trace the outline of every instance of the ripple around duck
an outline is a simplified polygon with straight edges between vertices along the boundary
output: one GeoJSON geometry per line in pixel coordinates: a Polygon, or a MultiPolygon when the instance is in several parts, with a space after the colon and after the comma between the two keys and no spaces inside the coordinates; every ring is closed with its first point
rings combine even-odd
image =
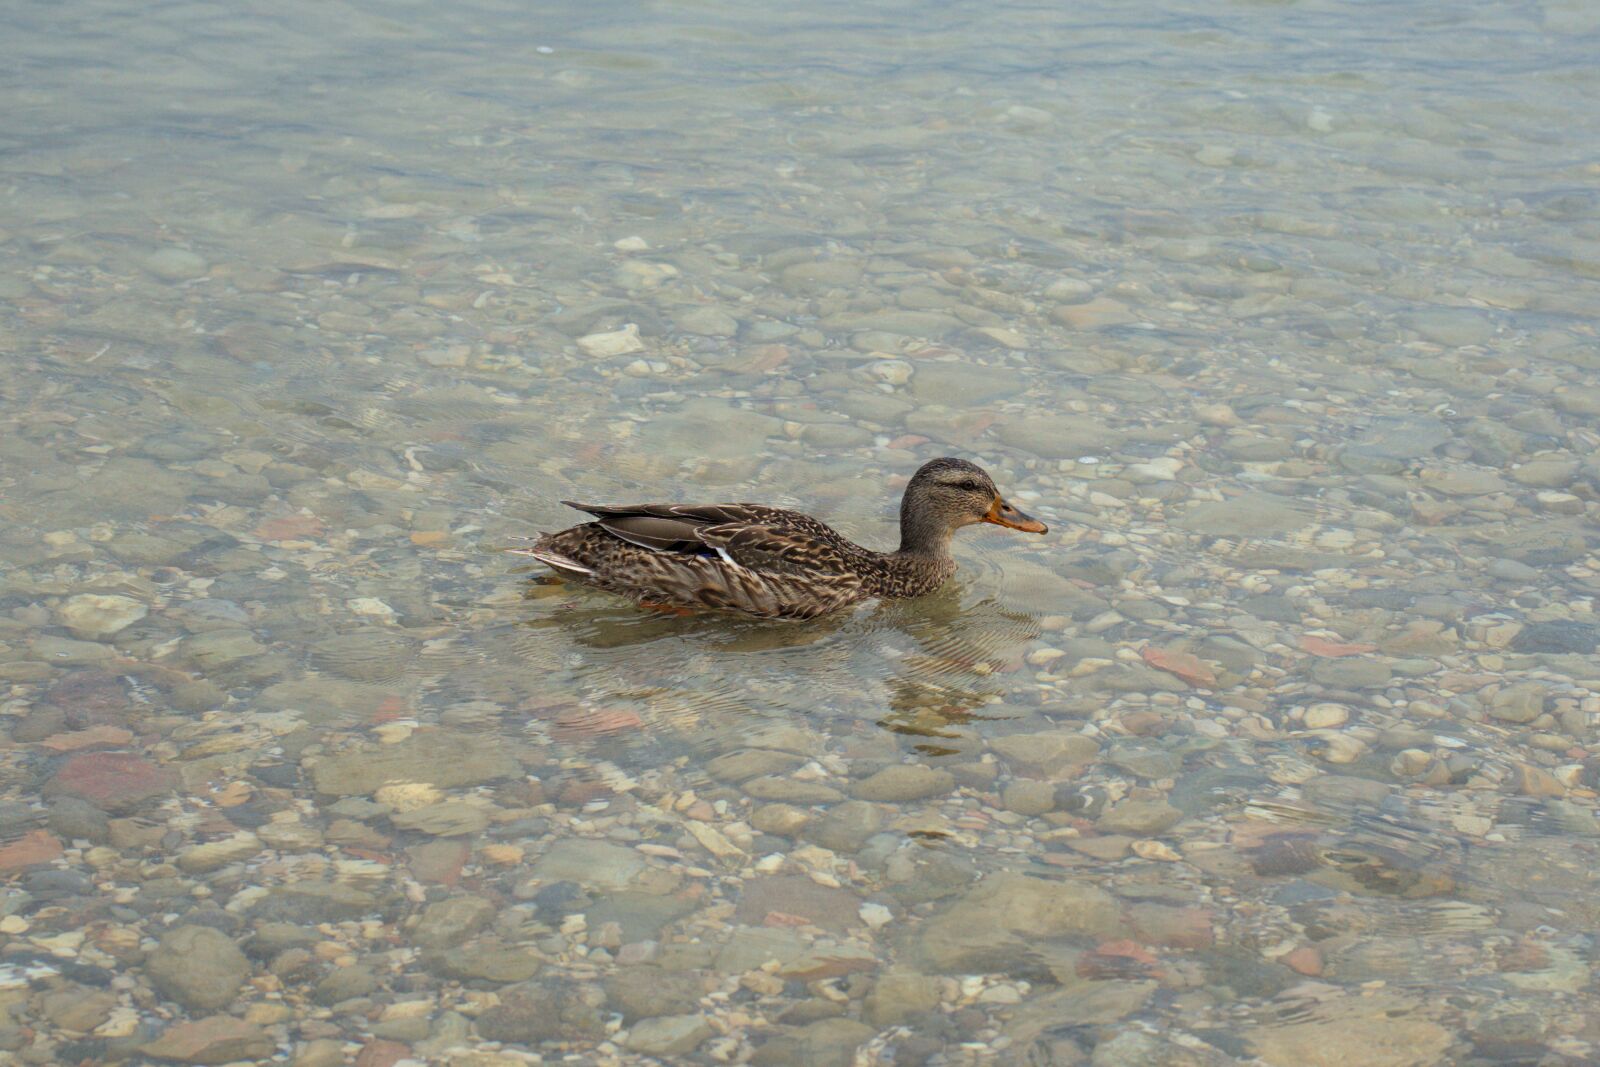
{"type": "Polygon", "coordinates": [[[772,721],[814,726],[820,718],[872,724],[910,741],[924,755],[947,755],[971,746],[984,708],[1005,695],[999,676],[1020,666],[1027,644],[1042,632],[1035,616],[1005,606],[1004,561],[997,552],[968,553],[956,579],[936,594],[910,601],[881,601],[808,622],[776,622],[716,614],[661,616],[585,587],[534,588],[541,596],[492,641],[508,653],[526,649],[544,663],[557,660],[574,695],[595,708],[629,708],[653,730],[678,732],[698,751],[732,748],[772,721]]]}

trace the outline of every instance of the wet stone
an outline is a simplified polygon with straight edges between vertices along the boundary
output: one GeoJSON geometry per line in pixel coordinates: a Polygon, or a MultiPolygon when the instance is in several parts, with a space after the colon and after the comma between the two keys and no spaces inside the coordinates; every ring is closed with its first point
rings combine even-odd
{"type": "Polygon", "coordinates": [[[181,926],[166,933],[145,963],[146,974],[162,994],[192,1010],[217,1010],[229,1004],[243,985],[251,970],[248,960],[231,939],[217,930],[202,926],[181,926]]]}
{"type": "Polygon", "coordinates": [[[676,1056],[688,1054],[697,1048],[716,1032],[704,1016],[697,1014],[656,1017],[642,1020],[631,1027],[625,1044],[631,1050],[654,1056],[676,1056]]]}
{"type": "Polygon", "coordinates": [[[1158,834],[1176,824],[1182,817],[1182,812],[1159,798],[1136,798],[1130,797],[1117,803],[1106,810],[1096,822],[1096,828],[1105,832],[1144,835],[1158,834]]]}
{"type": "Polygon", "coordinates": [[[574,985],[531,983],[501,991],[499,1003],[477,1017],[478,1034],[486,1040],[533,1044],[547,1040],[592,1041],[604,1035],[604,1019],[600,1009],[601,999],[574,985]]]}
{"type": "Polygon", "coordinates": [[[517,775],[521,768],[494,738],[438,732],[414,736],[396,744],[339,753],[319,759],[311,769],[311,779],[318,793],[335,796],[367,796],[386,784],[411,782],[426,783],[445,789],[480,784],[517,775]]]}
{"type": "Polygon", "coordinates": [[[643,857],[634,850],[606,842],[582,839],[569,839],[558,842],[534,864],[534,874],[547,881],[572,881],[602,889],[622,889],[629,885],[646,867],[643,857]]]}
{"type": "Polygon", "coordinates": [[[1099,744],[1092,738],[1076,733],[1048,731],[1044,732],[1013,734],[991,739],[990,747],[1013,766],[1030,773],[1056,775],[1092,762],[1099,753],[1099,744]]]}
{"type": "Polygon", "coordinates": [[[110,835],[109,821],[105,813],[79,797],[67,795],[58,798],[51,804],[48,823],[51,830],[66,840],[86,840],[98,844],[106,843],[110,835]]]}
{"type": "Polygon", "coordinates": [[[1593,654],[1600,643],[1600,625],[1575,621],[1553,620],[1528,623],[1513,639],[1510,646],[1513,651],[1526,653],[1593,654]]]}
{"type": "Polygon", "coordinates": [[[120,632],[147,615],[148,607],[133,598],[117,595],[79,594],[67,599],[60,608],[61,621],[75,637],[88,640],[103,640],[120,632]]]}
{"type": "Polygon", "coordinates": [[[483,942],[470,942],[465,944],[425,954],[424,965],[431,973],[456,981],[483,981],[499,984],[507,984],[528,981],[544,967],[541,958],[530,949],[483,942]]]}
{"type": "Polygon", "coordinates": [[[1259,492],[1251,492],[1223,501],[1200,503],[1189,508],[1178,520],[1179,527],[1202,534],[1238,537],[1256,537],[1283,533],[1303,527],[1310,521],[1310,513],[1296,501],[1259,492]]]}
{"type": "Polygon", "coordinates": [[[820,885],[808,878],[796,876],[778,876],[754,879],[746,883],[735,915],[738,921],[752,925],[764,925],[770,916],[791,917],[838,933],[861,923],[858,917],[860,901],[853,893],[820,885]]]}
{"type": "MultiPolygon", "coordinates": [[[[859,850],[871,836],[882,829],[885,821],[883,812],[877,805],[862,801],[848,801],[834,806],[813,822],[801,812],[800,826],[809,823],[804,832],[805,838],[835,852],[853,853],[859,850]]],[[[764,821],[780,826],[788,826],[794,824],[791,818],[774,815],[764,821]]],[[[759,830],[763,827],[752,820],[759,830]]]]}
{"type": "Polygon", "coordinates": [[[1312,666],[1311,675],[1318,682],[1331,688],[1344,689],[1363,689],[1380,687],[1388,683],[1392,676],[1392,670],[1388,665],[1378,660],[1348,657],[1320,660],[1312,666]]]}
{"type": "Polygon", "coordinates": [[[335,883],[316,883],[300,882],[276,887],[252,909],[252,913],[257,919],[300,925],[341,921],[362,917],[376,910],[379,902],[374,895],[354,887],[335,883]]]}
{"type": "Polygon", "coordinates": [[[1025,389],[1026,381],[1020,372],[1008,368],[957,363],[936,363],[919,366],[911,385],[913,395],[923,404],[940,404],[954,407],[981,404],[1015,395],[1025,389]]]}
{"type": "Polygon", "coordinates": [[[411,934],[411,939],[418,945],[429,948],[444,948],[462,943],[493,921],[496,909],[490,902],[478,897],[463,896],[448,899],[429,905],[411,934]]]}
{"type": "Polygon", "coordinates": [[[1002,872],[986,878],[952,905],[923,924],[914,941],[907,946],[932,972],[945,974],[1002,971],[1032,966],[1029,960],[1040,939],[1076,934],[1116,937],[1124,930],[1119,906],[1109,894],[1096,887],[1002,872]]]}
{"type": "Polygon", "coordinates": [[[751,1062],[759,1067],[849,1067],[854,1061],[857,1049],[875,1034],[871,1027],[851,1019],[834,1018],[820,1020],[794,1030],[776,1035],[757,1050],[751,1062]]]}
{"type": "Polygon", "coordinates": [[[78,797],[102,811],[114,814],[131,812],[172,791],[178,780],[175,771],[132,754],[124,753],[95,752],[71,756],[59,769],[44,791],[49,795],[66,795],[78,797]]]}
{"type": "Polygon", "coordinates": [[[1494,695],[1487,708],[1489,716],[1503,721],[1515,723],[1527,723],[1537,718],[1543,713],[1546,699],[1546,690],[1541,684],[1529,682],[1509,686],[1494,695]]]}
{"type": "Polygon", "coordinates": [[[379,987],[379,982],[370,968],[359,965],[337,967],[317,982],[312,991],[312,999],[320,1005],[332,1005],[370,994],[379,987]]]}
{"type": "Polygon", "coordinates": [[[922,764],[899,764],[887,767],[854,784],[852,791],[859,799],[881,802],[903,802],[929,798],[947,793],[955,788],[955,780],[949,772],[932,768],[922,764]]]}
{"type": "Polygon", "coordinates": [[[1007,810],[1028,816],[1040,815],[1053,810],[1055,806],[1056,790],[1054,784],[1032,780],[1017,780],[1008,785],[1002,793],[1002,801],[1007,810]]]}
{"type": "Polygon", "coordinates": [[[194,1021],[178,1022],[158,1038],[141,1046],[139,1051],[158,1061],[205,1065],[223,1064],[239,1061],[257,1061],[273,1055],[277,1043],[259,1027],[231,1017],[218,1015],[194,1021]]]}
{"type": "Polygon", "coordinates": [[[656,967],[642,966],[617,971],[606,979],[605,986],[609,1005],[622,1013],[625,1022],[632,1023],[641,1019],[690,1013],[696,1010],[705,991],[702,978],[692,973],[666,971],[656,967]]]}

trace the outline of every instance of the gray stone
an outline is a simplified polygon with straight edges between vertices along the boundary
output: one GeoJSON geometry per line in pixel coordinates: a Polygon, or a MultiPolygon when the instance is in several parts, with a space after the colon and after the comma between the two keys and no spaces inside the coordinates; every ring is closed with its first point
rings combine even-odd
{"type": "Polygon", "coordinates": [[[803,757],[792,753],[758,749],[741,749],[718,756],[705,763],[705,771],[718,781],[738,783],[759,776],[787,774],[804,762],[803,757]]]}
{"type": "Polygon", "coordinates": [[[627,887],[646,866],[643,858],[638,852],[615,844],[591,839],[569,838],[555,843],[534,865],[534,875],[546,881],[573,881],[603,889],[615,890],[627,887]]]}
{"type": "Polygon", "coordinates": [[[395,813],[390,819],[397,828],[414,831],[436,836],[461,836],[475,834],[485,829],[489,821],[489,813],[483,806],[459,801],[446,801],[405,812],[395,813]]]}
{"type": "Polygon", "coordinates": [[[1053,775],[1093,762],[1099,751],[1099,743],[1092,738],[1081,734],[1062,731],[1042,731],[991,738],[990,747],[1014,767],[1031,772],[1053,775]]]}
{"type": "Polygon", "coordinates": [[[315,1003],[326,1006],[337,1004],[352,999],[366,996],[378,988],[379,982],[369,967],[357,965],[336,967],[314,986],[312,997],[315,1003]]]}
{"type": "Polygon", "coordinates": [[[535,976],[542,968],[542,960],[532,950],[486,941],[472,942],[425,954],[423,964],[430,972],[441,977],[458,981],[478,980],[499,984],[523,982],[535,976]]]}
{"type": "Polygon", "coordinates": [[[241,1061],[258,1062],[272,1055],[276,1049],[276,1041],[257,1026],[228,1016],[213,1016],[199,1020],[180,1022],[166,1030],[161,1036],[139,1047],[140,1052],[156,1060],[201,1065],[215,1065],[241,1061]]]}
{"type": "Polygon", "coordinates": [[[167,932],[145,962],[145,971],[154,986],[165,996],[193,1011],[213,1011],[229,1005],[251,972],[250,962],[231,939],[218,930],[203,926],[180,926],[167,932]]]}
{"type": "Polygon", "coordinates": [[[673,314],[673,321],[679,330],[689,334],[712,337],[731,337],[738,333],[739,324],[737,319],[718,308],[707,306],[697,306],[680,310],[673,314]]]}
{"type": "Polygon", "coordinates": [[[1040,815],[1055,809],[1055,786],[1047,782],[1025,779],[1012,781],[1005,789],[1002,795],[1002,801],[1007,810],[1027,816],[1040,815]]]}
{"type": "Polygon", "coordinates": [[[858,851],[872,835],[880,831],[885,821],[883,811],[874,804],[863,801],[849,801],[836,805],[805,827],[804,837],[835,852],[850,853],[858,851]]]}
{"type": "Polygon", "coordinates": [[[478,1034],[486,1040],[534,1044],[547,1040],[590,1041],[601,1039],[605,1032],[605,1021],[599,1007],[602,1002],[574,983],[563,982],[558,984],[531,983],[501,991],[499,1003],[477,1017],[478,1034]]]}
{"type": "Polygon", "coordinates": [[[192,251],[168,246],[145,257],[144,266],[149,272],[163,281],[178,282],[203,277],[209,268],[205,259],[192,251]]]}
{"type": "Polygon", "coordinates": [[[940,1002],[940,981],[936,978],[914,972],[890,971],[879,978],[865,999],[863,1009],[866,1020],[880,1028],[898,1025],[914,1015],[936,1010],[940,1002]]]}
{"type": "Polygon", "coordinates": [[[851,1067],[858,1049],[874,1036],[875,1030],[860,1022],[843,1017],[820,1020],[774,1037],[758,1049],[751,1061],[757,1067],[851,1067]]]}
{"type": "Polygon", "coordinates": [[[963,408],[1013,396],[1026,387],[1026,378],[1018,371],[1005,367],[949,362],[923,364],[918,367],[911,384],[912,395],[921,403],[963,408]]]}
{"type": "Polygon", "coordinates": [[[346,751],[321,758],[311,769],[311,778],[317,793],[334,796],[369,795],[384,785],[399,783],[429,783],[444,789],[477,784],[520,775],[521,767],[500,742],[493,737],[433,730],[390,745],[346,751]]]}
{"type": "Polygon", "coordinates": [[[966,893],[963,897],[910,934],[904,951],[921,960],[929,971],[942,974],[1010,972],[1019,967],[1030,967],[1040,940],[1069,935],[1113,937],[1126,935],[1120,908],[1113,896],[1094,886],[1035,878],[1009,871],[989,876],[966,893]]]}
{"type": "Polygon", "coordinates": [[[1176,522],[1181,528],[1211,536],[1256,537],[1287,532],[1309,525],[1312,516],[1309,510],[1297,501],[1260,492],[1250,492],[1226,500],[1202,502],[1189,508],[1176,522]]]}
{"type": "Polygon", "coordinates": [[[1162,799],[1129,797],[1108,808],[1096,822],[1096,828],[1104,832],[1146,835],[1161,833],[1182,819],[1182,812],[1162,799]]]}
{"type": "Polygon", "coordinates": [[[1121,439],[1120,435],[1102,422],[1087,416],[1073,415],[1042,416],[1033,415],[1007,419],[996,428],[995,435],[1005,444],[1026,454],[1048,459],[1074,459],[1087,456],[1102,456],[1113,450],[1121,439]]]}
{"type": "Polygon", "coordinates": [[[50,807],[48,825],[57,835],[68,840],[87,840],[96,844],[104,844],[109,838],[109,819],[107,815],[83,799],[68,795],[62,795],[53,800],[50,807]]]}
{"type": "Polygon", "coordinates": [[[252,914],[260,920],[305,925],[354,919],[370,914],[377,909],[378,901],[371,893],[338,883],[302,882],[276,887],[252,908],[252,914]]]}
{"type": "Polygon", "coordinates": [[[1316,681],[1328,687],[1340,689],[1362,689],[1379,687],[1388,683],[1392,676],[1391,668],[1381,660],[1353,657],[1318,660],[1312,667],[1311,675],[1316,681]]]}
{"type": "Polygon", "coordinates": [[[1527,723],[1543,714],[1547,694],[1545,687],[1537,683],[1527,682],[1508,686],[1496,693],[1487,710],[1491,717],[1504,721],[1516,723],[1527,723]]]}
{"type": "Polygon", "coordinates": [[[741,788],[744,793],[754,799],[802,806],[833,803],[846,799],[844,794],[837,789],[819,782],[798,780],[772,776],[763,776],[744,782],[741,788]]]}
{"type": "Polygon", "coordinates": [[[854,784],[852,791],[861,800],[884,802],[903,802],[929,798],[951,792],[956,786],[954,777],[949,772],[929,767],[923,764],[898,764],[887,767],[854,784]]]}
{"type": "Polygon", "coordinates": [[[842,932],[858,923],[859,898],[848,890],[823,886],[806,877],[795,875],[777,875],[754,878],[746,882],[735,917],[738,921],[755,926],[764,925],[769,915],[785,916],[836,932],[842,932]]]}
{"type": "Polygon", "coordinates": [[[1422,1005],[1400,1001],[1394,996],[1349,997],[1321,1003],[1312,1017],[1293,1021],[1279,1021],[1246,1028],[1241,1034],[1250,1052],[1270,1067],[1401,1067],[1426,1067],[1448,1061],[1447,1053],[1456,1043],[1451,1031],[1427,1018],[1422,1005]]]}
{"type": "Polygon", "coordinates": [[[1571,484],[1582,467],[1576,458],[1536,457],[1512,470],[1511,475],[1516,482],[1527,486],[1539,488],[1563,488],[1571,484]]]}
{"type": "Polygon", "coordinates": [[[118,595],[80,594],[68,598],[59,609],[61,621],[75,637],[88,640],[103,640],[118,633],[148,615],[148,609],[144,604],[130,597],[118,595]]]}
{"type": "Polygon", "coordinates": [[[444,948],[459,944],[467,940],[490,923],[496,912],[495,906],[484,898],[469,896],[458,896],[430,904],[411,933],[411,941],[425,948],[444,948]]]}
{"type": "Polygon", "coordinates": [[[688,1014],[696,1010],[705,991],[702,979],[697,974],[669,971],[650,966],[641,966],[616,971],[606,979],[605,985],[609,1005],[622,1013],[625,1022],[630,1024],[647,1018],[688,1014]]]}
{"type": "Polygon", "coordinates": [[[643,1019],[630,1028],[625,1044],[630,1050],[653,1056],[675,1056],[690,1053],[716,1032],[703,1014],[684,1014],[643,1019]]]}

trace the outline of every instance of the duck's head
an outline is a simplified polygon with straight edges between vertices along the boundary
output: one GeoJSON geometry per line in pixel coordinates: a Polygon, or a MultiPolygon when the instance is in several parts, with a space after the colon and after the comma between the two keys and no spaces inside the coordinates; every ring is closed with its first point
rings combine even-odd
{"type": "Polygon", "coordinates": [[[946,457],[929,461],[916,472],[906,487],[901,506],[902,551],[941,550],[955,529],[972,524],[987,523],[1031,533],[1046,533],[1047,526],[1011,505],[1002,497],[988,473],[973,463],[956,458],[946,457]]]}

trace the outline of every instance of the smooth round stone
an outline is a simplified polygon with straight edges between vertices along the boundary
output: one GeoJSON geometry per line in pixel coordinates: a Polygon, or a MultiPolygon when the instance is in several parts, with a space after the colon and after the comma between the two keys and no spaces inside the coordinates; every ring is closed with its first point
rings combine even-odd
{"type": "Polygon", "coordinates": [[[1577,459],[1549,457],[1538,457],[1520,465],[1511,472],[1511,477],[1520,484],[1537,488],[1555,489],[1570,485],[1582,466],[1577,459]]]}
{"type": "Polygon", "coordinates": [[[896,802],[923,799],[948,793],[956,787],[955,778],[948,772],[917,764],[901,764],[887,767],[857,783],[852,791],[859,799],[884,802],[896,802]]]}
{"type": "Polygon", "coordinates": [[[203,276],[208,270],[207,261],[196,253],[182,249],[169,247],[158,250],[145,259],[144,266],[148,271],[164,281],[173,282],[185,281],[203,276]]]}
{"type": "Polygon", "coordinates": [[[706,306],[701,306],[683,310],[673,315],[673,321],[680,331],[700,336],[715,337],[733,337],[738,331],[739,325],[737,319],[718,308],[706,306]]]}
{"type": "Polygon", "coordinates": [[[1052,783],[1034,780],[1016,780],[1006,787],[1002,796],[1003,803],[1007,810],[1026,816],[1041,815],[1054,809],[1056,789],[1052,783]]]}
{"type": "Polygon", "coordinates": [[[1303,721],[1306,727],[1312,729],[1335,729],[1344,725],[1349,720],[1349,709],[1342,705],[1333,703],[1319,703],[1306,708],[1303,721]]]}
{"type": "Polygon", "coordinates": [[[81,594],[67,598],[59,610],[61,620],[75,637],[96,641],[113,635],[148,615],[148,607],[133,598],[117,595],[81,594]]]}

